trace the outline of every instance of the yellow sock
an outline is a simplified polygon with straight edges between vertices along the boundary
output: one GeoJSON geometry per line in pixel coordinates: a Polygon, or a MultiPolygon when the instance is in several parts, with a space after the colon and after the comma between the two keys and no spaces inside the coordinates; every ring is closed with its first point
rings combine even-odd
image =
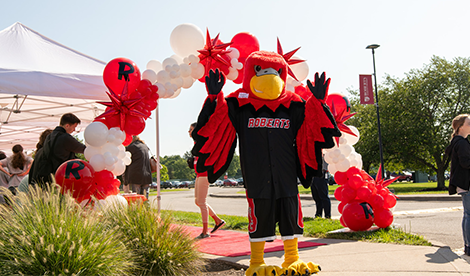
{"type": "Polygon", "coordinates": [[[251,253],[250,266],[255,265],[265,264],[264,259],[264,253],[265,241],[261,241],[263,242],[251,242],[250,245],[251,249],[251,253]]]}
{"type": "Polygon", "coordinates": [[[298,247],[298,238],[288,240],[284,240],[284,249],[285,257],[284,255],[285,260],[283,264],[282,265],[283,268],[287,268],[290,265],[298,260],[299,260],[298,247]]]}

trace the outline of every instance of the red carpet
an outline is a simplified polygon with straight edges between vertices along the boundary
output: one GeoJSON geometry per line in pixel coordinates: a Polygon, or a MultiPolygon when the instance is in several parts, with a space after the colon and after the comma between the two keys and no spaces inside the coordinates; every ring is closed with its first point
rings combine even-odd
{"type": "MultiPolygon", "coordinates": [[[[212,234],[210,238],[201,239],[198,243],[199,251],[204,253],[222,256],[232,257],[250,255],[251,251],[248,233],[244,233],[227,230],[218,230],[216,233],[212,234]]],[[[274,242],[266,242],[265,249],[265,253],[279,251],[283,251],[283,241],[277,238],[274,242]]],[[[193,238],[198,236],[202,232],[202,227],[184,226],[187,230],[189,235],[193,238]]],[[[313,246],[327,245],[324,243],[320,243],[304,241],[300,241],[298,244],[298,248],[315,247],[313,246]]]]}

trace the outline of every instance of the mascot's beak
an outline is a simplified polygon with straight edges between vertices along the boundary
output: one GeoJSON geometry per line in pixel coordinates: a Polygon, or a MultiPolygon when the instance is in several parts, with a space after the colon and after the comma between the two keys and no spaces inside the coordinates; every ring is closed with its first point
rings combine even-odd
{"type": "Polygon", "coordinates": [[[253,94],[258,97],[263,99],[270,100],[274,100],[278,98],[281,94],[284,88],[285,83],[281,78],[279,72],[272,68],[262,69],[258,64],[255,68],[256,75],[251,78],[250,83],[250,87],[253,94]]]}

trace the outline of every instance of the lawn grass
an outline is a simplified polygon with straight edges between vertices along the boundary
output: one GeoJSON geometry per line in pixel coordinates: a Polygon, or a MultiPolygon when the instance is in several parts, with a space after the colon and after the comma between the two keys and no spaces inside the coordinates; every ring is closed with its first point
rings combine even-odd
{"type": "MultiPolygon", "coordinates": [[[[338,233],[330,233],[328,232],[344,228],[339,221],[340,220],[318,218],[304,217],[304,236],[319,238],[325,238],[342,239],[364,241],[382,243],[390,243],[416,245],[424,245],[429,246],[432,244],[420,236],[405,232],[401,229],[390,228],[382,229],[375,231],[358,232],[338,233]]],[[[162,210],[162,213],[171,215],[174,222],[180,224],[198,226],[202,226],[200,213],[194,212],[174,211],[162,210]]],[[[227,222],[223,229],[232,230],[247,231],[248,223],[248,218],[240,216],[218,215],[227,222]]],[[[210,221],[210,227],[212,227],[213,221],[210,221]]]]}

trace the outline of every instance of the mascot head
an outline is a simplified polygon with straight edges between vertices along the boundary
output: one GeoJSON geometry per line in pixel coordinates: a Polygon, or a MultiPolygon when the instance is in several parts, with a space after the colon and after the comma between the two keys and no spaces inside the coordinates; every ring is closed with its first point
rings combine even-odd
{"type": "Polygon", "coordinates": [[[287,64],[283,57],[277,53],[264,51],[257,51],[248,56],[246,60],[245,66],[243,86],[244,90],[251,93],[253,95],[258,98],[266,100],[274,100],[279,98],[285,91],[285,86],[287,75],[287,64]]]}

